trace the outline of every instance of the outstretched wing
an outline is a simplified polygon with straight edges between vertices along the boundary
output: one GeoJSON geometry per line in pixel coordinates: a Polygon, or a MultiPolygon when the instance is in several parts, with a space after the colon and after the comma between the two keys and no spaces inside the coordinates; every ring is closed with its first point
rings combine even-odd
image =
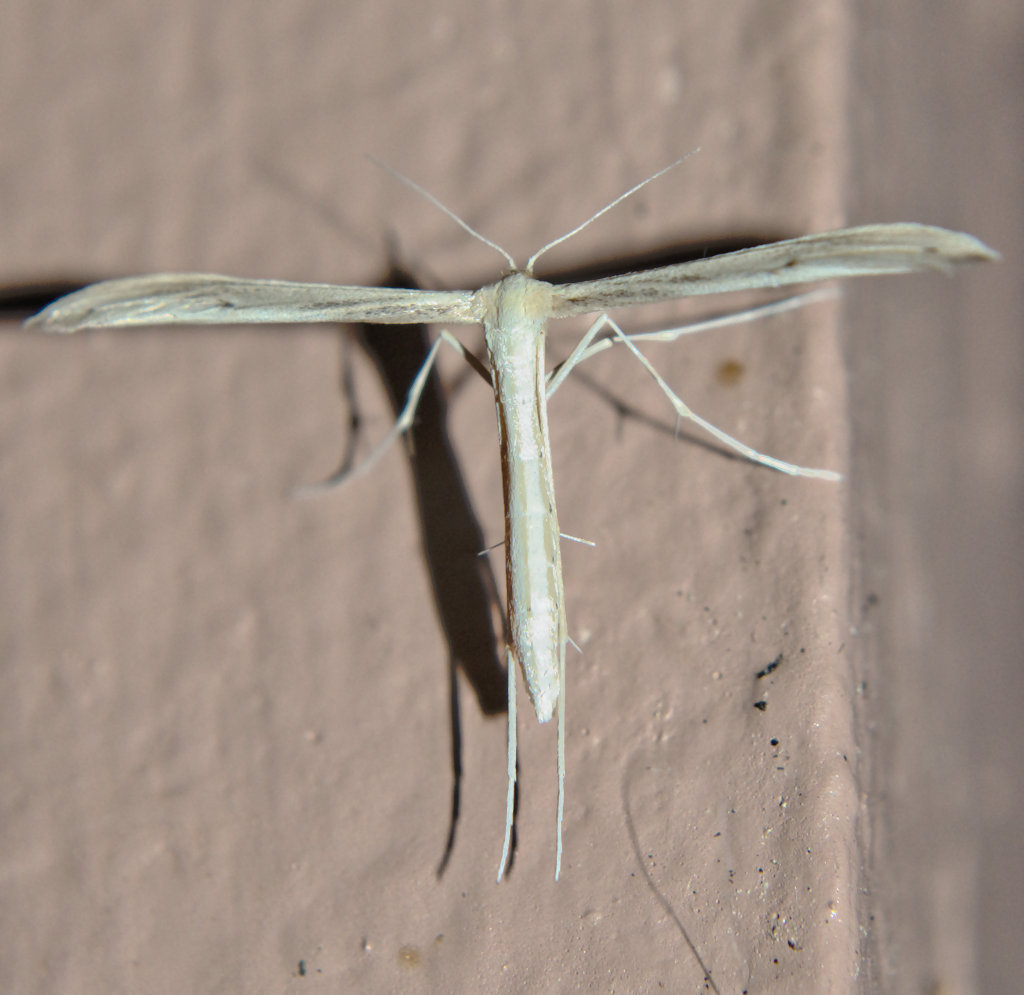
{"type": "Polygon", "coordinates": [[[869,225],[800,237],[686,263],[592,281],[554,286],[552,317],[564,317],[631,305],[739,290],[775,287],[841,277],[909,272],[930,269],[950,270],[955,263],[999,259],[998,255],[973,236],[936,227],[910,223],[869,225]]]}
{"type": "Polygon", "coordinates": [[[393,323],[474,322],[479,320],[473,309],[473,294],[465,291],[432,291],[346,286],[258,279],[245,279],[209,274],[163,274],[111,280],[95,284],[55,301],[27,323],[51,332],[73,332],[86,327],[123,327],[168,324],[219,324],[360,322],[393,323]]]}

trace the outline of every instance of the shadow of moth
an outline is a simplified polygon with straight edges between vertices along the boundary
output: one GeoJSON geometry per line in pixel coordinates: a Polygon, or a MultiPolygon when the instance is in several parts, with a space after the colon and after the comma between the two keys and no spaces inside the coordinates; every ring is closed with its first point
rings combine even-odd
{"type": "MultiPolygon", "coordinates": [[[[674,341],[681,336],[779,312],[831,294],[819,291],[720,318],[654,333],[626,335],[606,311],[631,305],[758,288],[773,288],[843,277],[951,269],[954,264],[998,259],[997,254],[971,235],[913,223],[875,224],[810,235],[689,262],[585,282],[554,285],[531,276],[538,258],[658,176],[663,170],[629,190],[579,226],[535,253],[521,270],[508,253],[472,229],[428,193],[409,183],[468,231],[504,256],[509,274],[475,291],[431,291],[305,283],[199,274],[165,274],[117,279],[95,284],[56,301],[27,323],[44,331],[68,333],[84,328],[243,323],[470,323],[483,324],[497,412],[504,498],[508,652],[508,782],[504,843],[498,874],[499,883],[509,860],[516,770],[516,660],[521,668],[539,722],[548,722],[557,711],[557,800],[555,880],[561,871],[564,800],[565,653],[568,635],[547,418],[547,400],[576,365],[613,344],[624,345],[651,374],[680,418],[692,421],[744,457],[789,474],[836,481],[838,473],[800,467],[757,452],[699,417],[674,393],[636,346],[642,340],[674,341]],[[545,332],[548,319],[600,313],[566,361],[548,373],[545,369],[545,332]]],[[[324,483],[335,484],[369,469],[391,443],[411,425],[420,395],[443,341],[479,367],[453,335],[442,330],[410,389],[406,405],[388,434],[361,465],[324,483]]]]}

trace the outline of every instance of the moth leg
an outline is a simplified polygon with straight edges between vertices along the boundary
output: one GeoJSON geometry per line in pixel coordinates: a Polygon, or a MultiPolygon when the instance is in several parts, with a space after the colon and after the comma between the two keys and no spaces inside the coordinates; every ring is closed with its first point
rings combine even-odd
{"type": "MultiPolygon", "coordinates": [[[[650,362],[640,351],[634,343],[608,315],[602,315],[593,325],[570,358],[586,355],[586,349],[600,330],[610,328],[615,338],[611,341],[621,341],[636,357],[653,378],[672,405],[678,417],[693,422],[729,448],[750,460],[790,475],[829,480],[840,480],[842,475],[830,470],[801,467],[761,453],[731,436],[693,412],[672,390],[650,362]]],[[[557,386],[563,378],[561,369],[553,382],[557,386]]],[[[577,357],[574,366],[581,360],[577,357]]]]}
{"type": "Polygon", "coordinates": [[[301,496],[324,492],[343,484],[370,471],[395,441],[412,426],[417,406],[442,343],[446,343],[456,350],[480,373],[481,364],[456,338],[444,329],[433,343],[408,392],[406,403],[389,431],[366,457],[353,467],[344,467],[321,482],[297,487],[294,493],[301,496]]]}
{"type": "Polygon", "coordinates": [[[594,322],[568,357],[548,375],[548,381],[546,395],[548,401],[564,381],[570,372],[587,357],[604,348],[603,342],[592,345],[596,336],[612,321],[607,315],[603,315],[594,322]]]}
{"type": "Polygon", "coordinates": [[[668,329],[609,337],[594,341],[597,334],[611,322],[604,322],[604,316],[598,319],[574,350],[572,354],[549,374],[548,398],[559,387],[570,371],[582,362],[628,339],[634,341],[673,342],[684,336],[718,329],[778,315],[817,302],[836,299],[839,293],[835,288],[827,287],[792,296],[760,306],[736,312],[732,312],[668,329]]]}
{"type": "Polygon", "coordinates": [[[502,853],[497,876],[497,883],[501,882],[509,859],[514,821],[514,813],[517,749],[516,722],[516,679],[515,672],[518,665],[512,648],[510,644],[506,647],[507,683],[507,710],[508,730],[507,753],[507,790],[505,831],[502,853]]]}

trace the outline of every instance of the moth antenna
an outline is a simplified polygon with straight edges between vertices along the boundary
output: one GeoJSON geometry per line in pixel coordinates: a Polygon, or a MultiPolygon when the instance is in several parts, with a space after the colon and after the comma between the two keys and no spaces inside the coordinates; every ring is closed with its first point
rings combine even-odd
{"type": "Polygon", "coordinates": [[[528,261],[524,272],[531,274],[535,264],[539,257],[550,249],[574,236],[624,200],[700,151],[698,147],[635,185],[607,204],[572,230],[549,243],[536,252],[528,261]]]}
{"type": "Polygon", "coordinates": [[[508,263],[512,271],[516,271],[517,267],[514,259],[506,250],[474,229],[436,197],[414,181],[387,164],[371,156],[367,156],[375,165],[387,172],[430,202],[472,236],[502,255],[508,263]]]}

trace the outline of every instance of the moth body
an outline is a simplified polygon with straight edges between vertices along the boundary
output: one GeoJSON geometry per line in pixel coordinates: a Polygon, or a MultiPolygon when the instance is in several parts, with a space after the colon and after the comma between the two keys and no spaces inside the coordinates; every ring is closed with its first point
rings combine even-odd
{"type": "Polygon", "coordinates": [[[483,320],[496,404],[504,495],[508,632],[512,651],[519,663],[539,722],[551,720],[561,691],[567,637],[557,518],[546,409],[545,324],[550,311],[551,285],[516,272],[479,292],[485,302],[483,320]]]}

